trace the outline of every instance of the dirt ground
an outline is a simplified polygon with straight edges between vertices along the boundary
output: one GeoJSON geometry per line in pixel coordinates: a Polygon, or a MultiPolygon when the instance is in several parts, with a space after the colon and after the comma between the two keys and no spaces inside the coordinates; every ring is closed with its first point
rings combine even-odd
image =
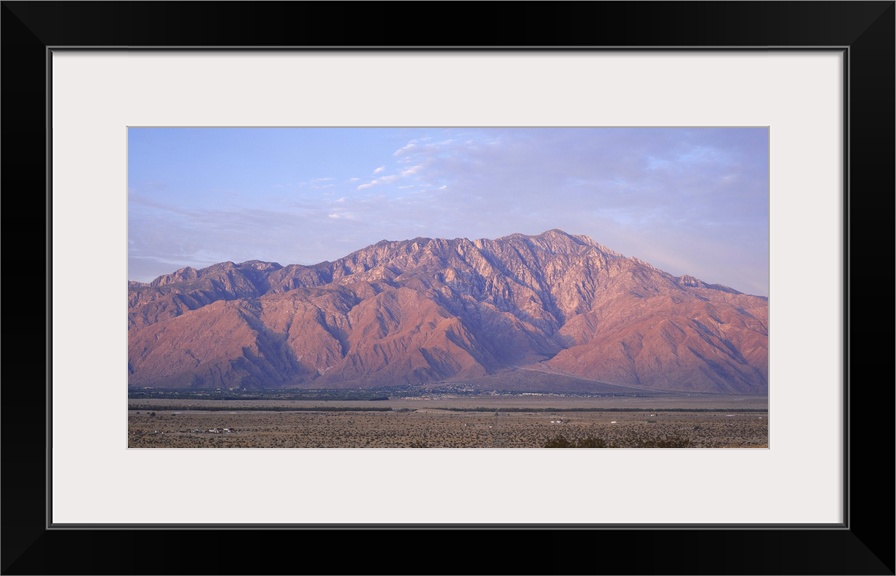
{"type": "Polygon", "coordinates": [[[419,399],[355,404],[356,411],[347,403],[310,402],[247,406],[240,402],[210,404],[199,401],[131,401],[128,413],[128,447],[133,448],[393,448],[417,447],[438,448],[541,448],[550,445],[561,447],[680,447],[687,448],[768,447],[768,414],[761,402],[744,402],[728,406],[706,405],[685,407],[687,403],[656,409],[643,402],[610,408],[606,403],[560,402],[569,399],[527,399],[517,404],[485,403],[478,398],[460,401],[419,399]]]}

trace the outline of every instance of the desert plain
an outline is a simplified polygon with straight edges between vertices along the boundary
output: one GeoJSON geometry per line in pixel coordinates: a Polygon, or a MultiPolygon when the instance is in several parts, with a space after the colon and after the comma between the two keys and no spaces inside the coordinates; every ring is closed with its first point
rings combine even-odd
{"type": "Polygon", "coordinates": [[[209,400],[152,398],[128,400],[128,448],[607,448],[765,448],[769,447],[768,397],[747,396],[571,397],[544,395],[485,396],[391,398],[374,401],[350,400],[209,400]]]}

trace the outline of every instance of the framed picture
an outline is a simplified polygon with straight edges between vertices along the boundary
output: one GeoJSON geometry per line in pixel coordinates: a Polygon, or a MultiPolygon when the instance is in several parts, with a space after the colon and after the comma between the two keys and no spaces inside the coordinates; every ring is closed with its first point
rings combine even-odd
{"type": "MultiPolygon", "coordinates": [[[[893,529],[879,529],[881,513],[892,527],[892,461],[892,412],[891,387],[869,394],[865,385],[893,369],[863,343],[856,322],[879,316],[879,299],[891,299],[892,273],[880,246],[891,246],[893,205],[893,3],[656,3],[476,5],[477,23],[511,13],[538,22],[538,31],[474,28],[475,41],[463,47],[446,46],[440,31],[422,43],[411,32],[391,32],[391,17],[424,4],[352,5],[353,22],[383,22],[389,36],[325,27],[310,32],[308,22],[332,22],[341,7],[321,4],[217,3],[211,27],[207,4],[7,3],[3,4],[4,81],[20,89],[4,99],[4,184],[38,205],[15,213],[15,245],[46,248],[47,349],[21,338],[7,338],[7,368],[47,365],[46,388],[5,385],[4,571],[9,573],[258,572],[257,558],[234,549],[212,560],[200,550],[236,536],[285,560],[295,537],[312,546],[338,537],[360,553],[333,566],[321,560],[296,572],[371,572],[367,560],[390,543],[447,550],[500,529],[534,552],[518,559],[496,554],[471,571],[665,573],[894,573],[893,529]],[[127,126],[226,126],[456,126],[759,126],[770,131],[769,448],[752,451],[253,451],[129,450],[123,440],[124,282],[127,266],[127,126]],[[98,540],[116,554],[73,556],[57,552],[98,540]],[[595,551],[647,545],[655,554],[632,557],[595,551]],[[47,421],[46,436],[19,433],[38,419],[47,421]],[[177,562],[143,553],[151,549],[177,550],[177,562]],[[639,26],[594,27],[602,22],[637,22],[639,26]]],[[[438,571],[471,572],[468,559],[440,558],[438,571]]],[[[6,282],[8,301],[24,301],[26,287],[6,282]]],[[[445,16],[447,24],[471,21],[458,4],[445,16]]]]}
{"type": "MultiPolygon", "coordinates": [[[[532,448],[555,447],[656,448],[768,448],[769,127],[239,127],[128,127],[128,448],[532,448]]],[[[415,82],[437,82],[452,74],[445,66],[429,65],[429,80],[416,73],[415,82]]],[[[465,75],[489,63],[484,53],[462,58],[465,75]]],[[[397,54],[380,59],[378,69],[405,68],[412,63],[397,54]]],[[[352,60],[328,55],[330,66],[347,66],[352,60]]],[[[840,199],[839,187],[828,187],[831,207],[840,199]]]]}

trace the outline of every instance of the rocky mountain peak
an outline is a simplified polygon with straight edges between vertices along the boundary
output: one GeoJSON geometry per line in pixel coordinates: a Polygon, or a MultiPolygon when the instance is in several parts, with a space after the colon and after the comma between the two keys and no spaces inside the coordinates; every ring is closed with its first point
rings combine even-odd
{"type": "Polygon", "coordinates": [[[678,280],[679,285],[689,287],[704,287],[707,285],[700,280],[692,276],[688,275],[682,275],[678,280]]]}
{"type": "Polygon", "coordinates": [[[170,274],[160,276],[151,282],[150,285],[155,286],[164,286],[170,284],[181,282],[185,282],[197,279],[199,274],[197,270],[188,266],[179,269],[170,274]]]}

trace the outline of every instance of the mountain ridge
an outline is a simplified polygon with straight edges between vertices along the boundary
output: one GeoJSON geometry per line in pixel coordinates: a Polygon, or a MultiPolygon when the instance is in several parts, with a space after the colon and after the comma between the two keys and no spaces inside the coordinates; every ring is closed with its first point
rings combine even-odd
{"type": "Polygon", "coordinates": [[[308,265],[284,265],[253,260],[241,263],[225,262],[200,269],[185,267],[147,283],[129,282],[129,385],[141,387],[368,387],[394,384],[421,385],[439,381],[484,380],[506,370],[536,368],[598,383],[666,391],[767,393],[767,298],[747,295],[725,286],[708,284],[692,276],[675,276],[606,248],[589,238],[554,229],[535,236],[515,234],[492,240],[422,238],[379,242],[334,261],[308,265]]]}

